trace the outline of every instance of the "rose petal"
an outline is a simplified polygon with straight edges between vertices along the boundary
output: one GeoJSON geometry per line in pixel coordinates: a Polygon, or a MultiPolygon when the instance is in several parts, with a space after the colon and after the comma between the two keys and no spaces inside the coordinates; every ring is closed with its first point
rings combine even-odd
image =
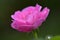
{"type": "Polygon", "coordinates": [[[40,19],[46,20],[46,19],[48,15],[50,10],[46,7],[40,12],[40,19]]]}

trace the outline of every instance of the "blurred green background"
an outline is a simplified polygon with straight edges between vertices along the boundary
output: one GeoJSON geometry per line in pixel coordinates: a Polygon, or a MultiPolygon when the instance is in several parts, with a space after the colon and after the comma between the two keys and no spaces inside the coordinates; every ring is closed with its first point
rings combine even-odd
{"type": "MultiPolygon", "coordinates": [[[[31,32],[30,34],[19,32],[11,28],[10,23],[11,25],[11,16],[10,18],[11,14],[12,14],[17,10],[21,10],[26,7],[29,6],[33,6],[37,3],[41,5],[42,7],[43,5],[43,8],[47,6],[49,9],[50,7],[50,11],[51,10],[49,15],[47,19],[41,26],[39,29],[40,30],[38,34],[39,36],[39,38],[44,38],[47,36],[53,36],[60,35],[60,0],[0,0],[0,40],[32,40],[33,37],[31,32]]],[[[43,39],[41,39],[41,40],[42,40],[43,39]]]]}

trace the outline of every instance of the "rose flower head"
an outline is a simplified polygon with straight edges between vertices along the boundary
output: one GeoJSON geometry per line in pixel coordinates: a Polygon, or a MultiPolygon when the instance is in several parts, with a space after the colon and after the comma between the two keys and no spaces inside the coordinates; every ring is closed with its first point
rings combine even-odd
{"type": "Polygon", "coordinates": [[[50,9],[46,7],[44,8],[42,9],[44,10],[41,10],[42,8],[43,7],[37,4],[35,5],[37,6],[29,6],[20,11],[21,10],[15,11],[16,12],[12,15],[11,16],[12,20],[13,18],[11,25],[12,28],[22,32],[32,32],[30,31],[37,29],[40,25],[41,27],[41,25],[46,19],[49,13],[50,9]]]}

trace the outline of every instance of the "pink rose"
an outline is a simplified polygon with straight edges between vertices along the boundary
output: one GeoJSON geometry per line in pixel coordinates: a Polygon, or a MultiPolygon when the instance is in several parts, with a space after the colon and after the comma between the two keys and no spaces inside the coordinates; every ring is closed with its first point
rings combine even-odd
{"type": "Polygon", "coordinates": [[[49,13],[50,9],[49,9],[46,7],[41,11],[42,6],[41,6],[37,4],[35,5],[37,6],[31,6],[24,8],[21,12],[20,10],[16,11],[13,15],[11,15],[12,20],[13,18],[12,22],[13,21],[11,25],[12,28],[18,30],[18,31],[27,32],[32,32],[30,31],[37,29],[40,25],[41,27],[42,21],[43,23],[46,19],[49,13]]]}

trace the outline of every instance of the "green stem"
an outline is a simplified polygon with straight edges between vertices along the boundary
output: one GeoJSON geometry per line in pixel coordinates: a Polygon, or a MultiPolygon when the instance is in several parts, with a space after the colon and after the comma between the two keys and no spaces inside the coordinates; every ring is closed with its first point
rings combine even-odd
{"type": "Polygon", "coordinates": [[[38,36],[36,31],[33,31],[33,35],[35,40],[38,40],[38,36]]]}

